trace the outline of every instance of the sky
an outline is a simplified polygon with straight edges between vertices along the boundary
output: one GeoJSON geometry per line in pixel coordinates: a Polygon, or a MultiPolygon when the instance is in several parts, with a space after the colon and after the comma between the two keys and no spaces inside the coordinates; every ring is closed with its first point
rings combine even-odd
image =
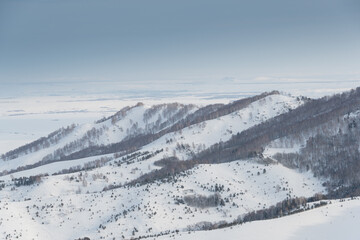
{"type": "Polygon", "coordinates": [[[0,0],[0,84],[19,84],[39,82],[57,83],[102,82],[126,82],[139,81],[149,83],[156,81],[171,82],[211,82],[220,83],[225,80],[244,81],[264,81],[268,82],[291,79],[331,79],[335,81],[360,81],[360,0],[304,0],[300,1],[278,0],[253,0],[249,1],[235,0],[150,0],[0,0]]]}
{"type": "Polygon", "coordinates": [[[295,95],[318,97],[348,90],[360,86],[360,0],[166,0],[0,0],[0,153],[36,139],[74,121],[85,122],[115,112],[130,101],[201,101],[225,101],[258,94],[265,91],[278,90],[295,95]]]}

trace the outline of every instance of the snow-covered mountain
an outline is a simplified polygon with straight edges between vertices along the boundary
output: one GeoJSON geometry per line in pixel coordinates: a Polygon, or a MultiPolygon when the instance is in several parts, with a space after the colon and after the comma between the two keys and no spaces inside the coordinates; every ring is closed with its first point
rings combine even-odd
{"type": "MultiPolygon", "coordinates": [[[[207,237],[207,233],[194,233],[200,230],[225,228],[225,235],[231,238],[231,234],[243,234],[241,224],[257,220],[270,219],[325,205],[331,199],[358,195],[360,178],[355,172],[360,169],[359,158],[360,88],[350,92],[314,100],[303,97],[296,97],[275,91],[235,101],[228,104],[215,104],[204,106],[173,103],[157,105],[138,104],[124,108],[115,114],[92,123],[65,127],[43,138],[2,155],[0,162],[0,239],[129,239],[152,238],[168,239],[172,236],[182,239],[199,239],[207,237]]],[[[310,210],[300,216],[304,219],[316,210],[310,210]]],[[[274,220],[266,220],[265,228],[272,225],[274,220]]],[[[224,230],[213,230],[216,237],[224,230]]],[[[249,235],[251,227],[243,231],[249,235]]]]}

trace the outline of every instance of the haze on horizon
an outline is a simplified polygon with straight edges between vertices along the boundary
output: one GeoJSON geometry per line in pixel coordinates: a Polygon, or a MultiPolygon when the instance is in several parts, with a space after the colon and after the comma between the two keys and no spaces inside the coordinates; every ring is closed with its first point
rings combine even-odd
{"type": "Polygon", "coordinates": [[[283,0],[267,1],[263,0],[253,1],[228,1],[198,0],[171,1],[159,0],[150,1],[80,0],[2,0],[0,6],[0,83],[20,84],[37,82],[62,83],[74,83],[84,81],[130,82],[137,81],[149,83],[156,81],[171,83],[185,81],[190,83],[203,82],[218,83],[223,80],[272,82],[293,79],[329,79],[333,81],[359,81],[360,49],[360,2],[355,0],[345,0],[291,1],[283,0]]]}

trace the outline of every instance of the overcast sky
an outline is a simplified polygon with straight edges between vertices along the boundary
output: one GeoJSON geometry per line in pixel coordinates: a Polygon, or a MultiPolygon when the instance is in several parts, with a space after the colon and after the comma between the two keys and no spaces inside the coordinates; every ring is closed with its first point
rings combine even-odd
{"type": "Polygon", "coordinates": [[[249,80],[261,77],[285,76],[292,77],[315,76],[337,76],[359,74],[360,70],[360,0],[253,0],[249,1],[233,0],[128,0],[0,0],[0,82],[89,81],[129,81],[180,80],[195,81],[218,80],[226,78],[245,79],[249,80]]]}

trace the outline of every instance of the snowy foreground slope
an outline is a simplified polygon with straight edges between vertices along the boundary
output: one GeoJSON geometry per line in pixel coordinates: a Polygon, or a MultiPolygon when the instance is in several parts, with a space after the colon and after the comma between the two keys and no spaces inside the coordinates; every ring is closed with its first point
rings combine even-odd
{"type": "Polygon", "coordinates": [[[111,175],[104,175],[96,171],[90,172],[85,175],[59,176],[50,177],[38,185],[20,187],[14,190],[4,188],[1,192],[1,200],[0,209],[6,213],[11,212],[11,216],[2,219],[2,226],[5,231],[3,237],[9,234],[38,239],[72,239],[83,236],[88,236],[92,239],[108,239],[112,236],[131,238],[135,229],[138,236],[177,230],[183,232],[195,227],[200,222],[208,222],[231,221],[250,211],[268,207],[290,196],[304,196],[308,197],[324,190],[320,182],[308,174],[303,175],[277,164],[266,166],[252,161],[246,162],[239,161],[228,164],[200,166],[182,176],[164,183],[157,182],[140,187],[120,188],[104,192],[99,189],[99,185],[103,186],[106,181],[111,181],[111,175]],[[190,207],[185,204],[180,204],[176,201],[187,195],[197,194],[207,196],[219,192],[226,205],[208,208],[190,207]],[[109,180],[104,180],[101,176],[106,176],[109,180]],[[221,190],[214,191],[217,185],[221,190]]]}
{"type": "MultiPolygon", "coordinates": [[[[343,212],[346,220],[351,210],[358,216],[359,200],[338,203],[334,199],[331,204],[282,218],[276,218],[307,209],[328,194],[330,199],[343,194],[331,191],[340,189],[337,181],[337,170],[318,171],[321,164],[311,162],[301,163],[303,155],[294,157],[275,155],[283,149],[288,153],[309,154],[309,139],[317,134],[331,133],[328,137],[333,137],[336,131],[347,147],[350,136],[353,143],[348,159],[357,154],[358,142],[351,138],[358,136],[356,128],[359,117],[357,107],[340,110],[341,104],[348,106],[350,101],[358,97],[350,94],[342,96],[345,100],[339,101],[323,99],[317,102],[304,98],[297,98],[274,91],[227,104],[215,104],[203,107],[191,104],[165,104],[149,106],[141,103],[123,109],[111,116],[92,123],[69,126],[37,141],[4,154],[0,160],[0,239],[99,239],[169,239],[173,237],[184,239],[201,239],[224,235],[225,239],[244,238],[263,239],[271,229],[282,229],[281,225],[292,224],[278,239],[293,239],[295,232],[300,231],[299,240],[304,236],[303,225],[317,232],[316,223],[323,223],[322,213],[327,211],[334,217],[342,209],[351,209],[343,212]],[[300,121],[301,140],[304,145],[287,143],[298,135],[297,126],[288,125],[300,121]],[[315,111],[318,118],[322,113],[318,103],[324,104],[325,115],[335,109],[335,114],[319,120],[308,112],[315,111]],[[270,123],[281,127],[275,134],[266,132],[270,123]],[[275,218],[267,221],[251,222],[258,219],[260,213],[264,215],[261,219],[275,218]],[[293,116],[300,111],[304,113],[299,120],[293,116]],[[308,224],[302,225],[296,222],[297,217],[308,224]],[[205,229],[215,229],[210,232],[199,231],[205,229]],[[314,221],[305,220],[316,217],[314,221]],[[282,134],[282,130],[291,134],[282,134]],[[258,227],[265,229],[259,232],[258,227]],[[339,208],[343,204],[348,207],[339,208]]],[[[357,172],[356,164],[341,161],[341,170],[350,168],[357,172]]],[[[341,187],[351,187],[357,177],[351,175],[341,187]]],[[[318,153],[311,161],[324,160],[318,153]]],[[[332,157],[333,169],[339,169],[332,157]]],[[[326,143],[324,135],[321,140],[326,143]]]]}
{"type": "Polygon", "coordinates": [[[276,219],[251,222],[245,224],[223,229],[208,231],[202,231],[179,234],[158,238],[161,239],[167,239],[186,240],[190,239],[205,240],[230,239],[242,239],[255,240],[268,239],[285,240],[289,239],[294,240],[317,240],[321,239],[332,240],[344,239],[351,240],[355,240],[359,239],[359,232],[358,228],[360,224],[360,198],[354,200],[346,199],[343,201],[332,201],[332,203],[320,208],[305,212],[296,214],[289,216],[276,219]]]}

